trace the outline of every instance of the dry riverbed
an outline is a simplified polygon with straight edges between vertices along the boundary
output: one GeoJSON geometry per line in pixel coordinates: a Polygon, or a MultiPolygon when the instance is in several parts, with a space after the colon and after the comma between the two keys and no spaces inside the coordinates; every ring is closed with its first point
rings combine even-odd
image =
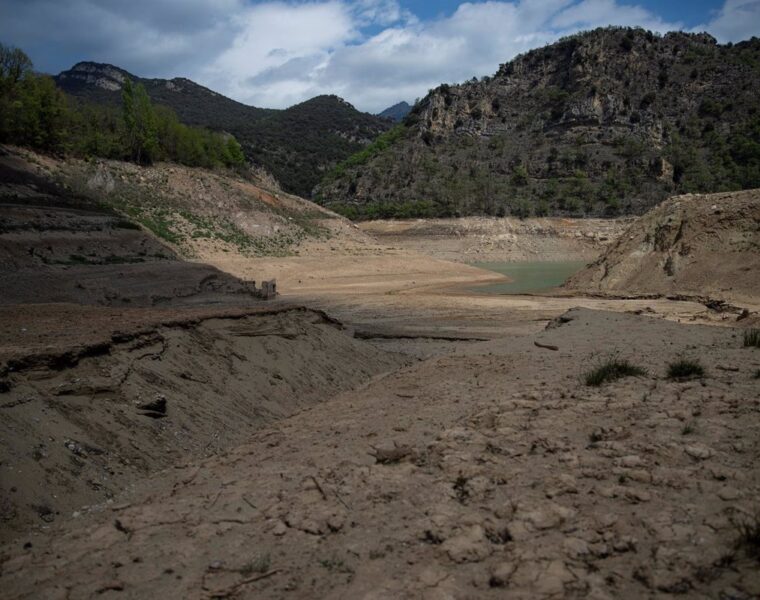
{"type": "MultiPolygon", "coordinates": [[[[245,280],[277,278],[282,297],[268,310],[221,308],[123,309],[59,306],[71,329],[54,336],[56,305],[0,312],[0,327],[11,336],[26,319],[29,351],[56,355],[66,348],[106,343],[109,351],[54,367],[40,363],[11,374],[8,410],[21,425],[9,429],[13,451],[3,463],[37,479],[25,486],[14,526],[0,550],[0,586],[8,598],[389,598],[630,598],[670,596],[752,598],[760,595],[757,547],[760,443],[760,349],[745,347],[736,311],[718,312],[691,300],[596,298],[565,293],[509,296],[474,293],[471,288],[506,280],[500,275],[449,259],[453,249],[426,242],[423,235],[370,238],[366,225],[349,239],[323,240],[302,246],[299,257],[254,258],[198,247],[199,259],[245,280]],[[39,492],[49,477],[74,490],[49,521],[29,510],[27,494],[39,492]],[[598,387],[585,385],[584,374],[615,356],[642,370],[598,387]],[[701,363],[703,376],[669,379],[668,365],[683,358],[701,363]],[[90,485],[106,476],[110,495],[90,485]],[[152,460],[140,462],[138,447],[145,445],[152,460]],[[296,302],[325,312],[291,309],[296,302]],[[66,424],[50,429],[50,417],[66,424]]],[[[521,244],[546,260],[557,248],[565,258],[590,259],[606,244],[605,235],[564,236],[540,233],[521,244]]],[[[503,260],[479,250],[477,260],[503,260]]]]}

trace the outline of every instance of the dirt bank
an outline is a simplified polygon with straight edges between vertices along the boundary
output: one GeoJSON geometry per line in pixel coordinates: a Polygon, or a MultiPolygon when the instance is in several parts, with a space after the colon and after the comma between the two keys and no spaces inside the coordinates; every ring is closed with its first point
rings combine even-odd
{"type": "Polygon", "coordinates": [[[760,189],[728,193],[678,196],[665,201],[634,223],[595,261],[568,281],[566,288],[582,292],[670,294],[705,296],[739,303],[756,301],[760,296],[760,189]]]}
{"type": "Polygon", "coordinates": [[[361,230],[371,235],[382,244],[456,262],[517,261],[547,261],[590,260],[596,258],[602,250],[618,236],[633,219],[597,219],[531,218],[523,220],[509,217],[503,218],[468,217],[457,219],[427,219],[388,221],[381,220],[359,223],[361,230]]]}
{"type": "MultiPolygon", "coordinates": [[[[3,523],[2,540],[41,527],[118,495],[136,481],[166,467],[211,455],[245,441],[256,429],[367,381],[372,376],[399,367],[400,359],[355,339],[327,316],[310,310],[292,308],[250,311],[218,316],[173,315],[173,325],[165,312],[153,326],[146,312],[141,310],[139,330],[129,329],[124,321],[110,320],[120,328],[105,342],[86,330],[74,339],[76,324],[67,329],[70,347],[48,348],[24,356],[20,346],[31,352],[37,331],[25,332],[12,357],[0,365],[0,449],[2,476],[0,487],[0,519],[3,523]]],[[[4,329],[43,317],[44,309],[59,318],[65,313],[57,305],[40,306],[16,319],[6,311],[2,315],[4,329]]],[[[102,337],[107,323],[101,311],[97,333],[102,337]]]]}
{"type": "Polygon", "coordinates": [[[350,391],[253,435],[244,446],[194,467],[167,472],[139,486],[117,506],[104,506],[69,524],[52,539],[31,535],[3,548],[1,584],[8,598],[100,597],[423,598],[547,598],[570,597],[618,598],[665,597],[679,592],[694,597],[756,597],[760,592],[760,578],[753,546],[738,531],[757,511],[760,411],[757,351],[741,347],[741,337],[732,329],[681,325],[639,316],[576,310],[567,315],[562,326],[529,337],[488,342],[449,356],[434,358],[402,370],[356,393],[350,391]],[[592,389],[578,380],[597,355],[616,350],[648,373],[592,389]],[[665,379],[666,365],[684,353],[700,359],[707,370],[703,379],[679,381],[665,379]],[[536,347],[535,342],[559,347],[558,351],[536,347]]]}

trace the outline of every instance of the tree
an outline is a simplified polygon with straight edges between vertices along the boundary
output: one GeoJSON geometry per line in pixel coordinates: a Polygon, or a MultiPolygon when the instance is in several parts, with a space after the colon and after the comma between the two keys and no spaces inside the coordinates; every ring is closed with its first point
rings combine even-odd
{"type": "Polygon", "coordinates": [[[65,135],[67,116],[67,109],[64,97],[50,77],[33,74],[33,64],[26,54],[19,49],[0,44],[0,141],[24,145],[47,151],[61,151],[65,135]]]}
{"type": "Polygon", "coordinates": [[[26,76],[32,73],[33,63],[23,51],[18,48],[4,45],[0,42],[0,94],[4,94],[8,90],[13,87],[26,76]]]}
{"type": "Polygon", "coordinates": [[[127,137],[127,143],[130,153],[130,158],[139,164],[151,164],[156,158],[159,147],[156,115],[146,91],[142,84],[133,85],[131,81],[126,79],[122,93],[123,114],[127,137]]]}

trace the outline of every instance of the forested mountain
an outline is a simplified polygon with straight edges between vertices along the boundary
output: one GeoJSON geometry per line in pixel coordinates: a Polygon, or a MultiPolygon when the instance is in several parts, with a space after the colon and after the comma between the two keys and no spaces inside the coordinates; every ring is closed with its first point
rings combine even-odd
{"type": "Polygon", "coordinates": [[[378,114],[379,117],[388,119],[394,122],[401,122],[408,114],[412,108],[405,100],[387,108],[378,114]]]}
{"type": "Polygon", "coordinates": [[[68,96],[58,88],[51,77],[35,72],[32,62],[22,49],[0,43],[0,142],[31,148],[48,154],[133,161],[144,166],[160,161],[180,163],[191,167],[247,169],[244,153],[232,134],[182,124],[172,110],[165,106],[154,107],[142,85],[133,83],[129,78],[122,77],[119,105],[99,104],[68,96]]]}
{"type": "Polygon", "coordinates": [[[709,192],[760,186],[760,39],[722,46],[707,34],[669,33],[663,36],[639,29],[606,28],[577,34],[513,59],[492,76],[456,85],[441,85],[416,104],[402,125],[330,172],[315,193],[317,200],[353,218],[467,215],[607,215],[642,212],[673,192],[709,192]]]}
{"type": "Polygon", "coordinates": [[[391,126],[388,120],[361,112],[337,96],[319,96],[284,110],[265,109],[244,105],[186,79],[146,79],[137,77],[115,66],[90,62],[82,62],[55,77],[57,85],[70,95],[89,101],[107,104],[121,103],[121,90],[127,78],[143,85],[154,103],[170,107],[182,122],[231,133],[240,142],[247,157],[274,175],[285,190],[307,197],[326,171],[362,148],[391,126]]]}

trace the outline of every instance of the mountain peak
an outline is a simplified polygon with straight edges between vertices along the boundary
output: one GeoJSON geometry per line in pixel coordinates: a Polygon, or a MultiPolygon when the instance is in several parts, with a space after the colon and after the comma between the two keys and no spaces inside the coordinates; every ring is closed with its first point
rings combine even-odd
{"type": "Polygon", "coordinates": [[[56,79],[60,81],[65,81],[68,86],[94,86],[109,91],[116,91],[120,90],[127,79],[134,79],[133,75],[123,69],[107,63],[100,63],[89,61],[83,61],[77,63],[70,69],[59,74],[56,79]]]}
{"type": "Polygon", "coordinates": [[[401,101],[389,107],[376,115],[378,116],[396,122],[401,122],[411,110],[411,105],[405,101],[401,101]]]}

